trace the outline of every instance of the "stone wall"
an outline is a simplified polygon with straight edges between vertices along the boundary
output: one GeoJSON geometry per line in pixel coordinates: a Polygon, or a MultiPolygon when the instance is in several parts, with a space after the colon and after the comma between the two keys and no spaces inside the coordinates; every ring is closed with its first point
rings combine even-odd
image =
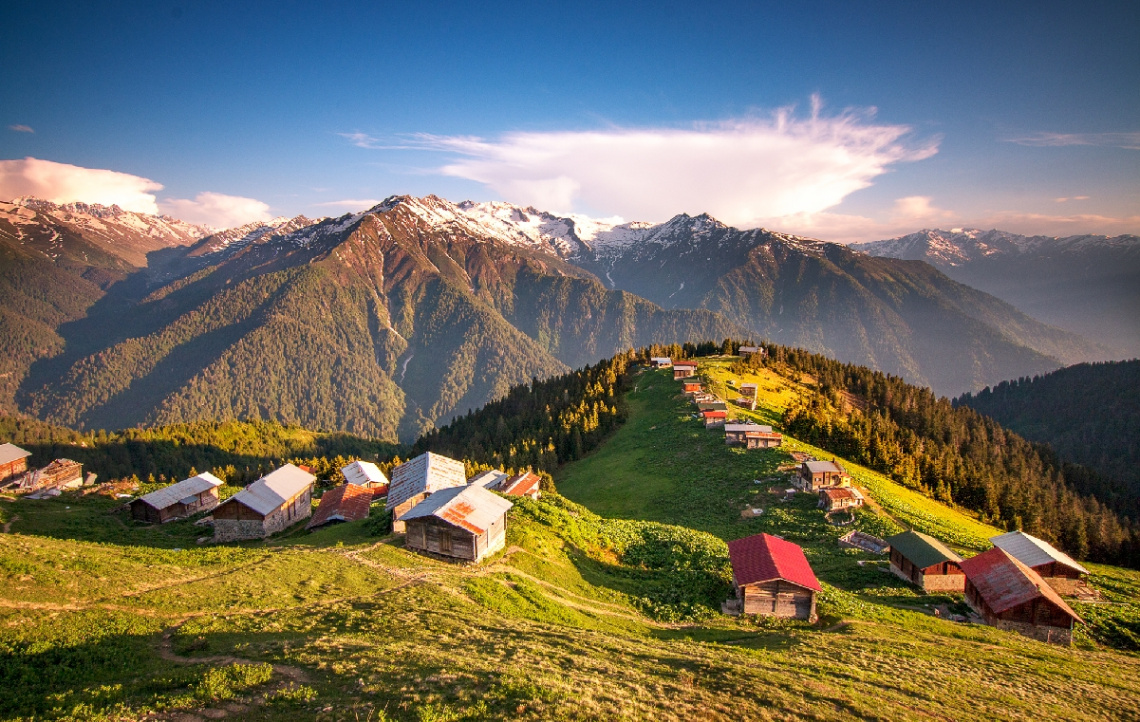
{"type": "Polygon", "coordinates": [[[214,542],[225,542],[249,539],[263,538],[266,534],[264,524],[259,520],[244,520],[222,519],[214,518],[214,542]]]}
{"type": "Polygon", "coordinates": [[[1027,623],[996,619],[989,622],[996,628],[1015,632],[1034,639],[1049,643],[1070,646],[1072,641],[1072,629],[1048,626],[1037,626],[1027,623]]]}

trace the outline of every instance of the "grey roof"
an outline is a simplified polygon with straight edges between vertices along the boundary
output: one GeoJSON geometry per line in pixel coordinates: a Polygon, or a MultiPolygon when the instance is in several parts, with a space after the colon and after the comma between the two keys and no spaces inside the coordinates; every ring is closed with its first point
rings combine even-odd
{"type": "Polygon", "coordinates": [[[911,530],[890,537],[885,540],[891,548],[898,551],[914,565],[923,569],[946,561],[961,562],[962,558],[948,548],[940,541],[922,533],[911,530]]]}
{"type": "Polygon", "coordinates": [[[502,471],[498,470],[487,470],[480,473],[468,480],[468,485],[478,485],[490,490],[499,487],[505,480],[509,478],[509,475],[502,471]]]}
{"type": "Polygon", "coordinates": [[[6,464],[30,456],[30,453],[11,443],[5,443],[0,446],[0,464],[6,464]]]}
{"type": "Polygon", "coordinates": [[[839,465],[834,462],[826,461],[809,461],[804,462],[809,472],[813,474],[818,473],[844,473],[844,471],[839,465]]]}
{"type": "Polygon", "coordinates": [[[725,428],[726,432],[745,432],[749,431],[767,433],[773,433],[772,427],[768,425],[761,425],[753,423],[739,423],[735,424],[726,424],[725,428]]]}
{"type": "Polygon", "coordinates": [[[279,508],[306,488],[314,484],[316,477],[292,464],[286,464],[251,484],[225,502],[233,502],[242,504],[264,516],[279,508]]]}
{"type": "Polygon", "coordinates": [[[162,488],[141,497],[135,501],[143,501],[157,509],[163,509],[178,503],[186,503],[203,492],[220,486],[225,483],[209,472],[205,472],[162,488]]]}
{"type": "Polygon", "coordinates": [[[1044,541],[1021,531],[1014,531],[991,538],[991,543],[1000,548],[1030,568],[1056,562],[1085,574],[1089,573],[1087,569],[1067,555],[1044,541]]]}
{"type": "Polygon", "coordinates": [[[358,485],[378,484],[383,485],[388,484],[388,480],[375,463],[357,460],[341,468],[341,471],[348,483],[358,485]]]}
{"type": "Polygon", "coordinates": [[[476,534],[485,533],[495,521],[503,516],[514,504],[477,485],[470,486],[449,488],[433,493],[399,518],[404,521],[432,516],[476,534]]]}
{"type": "Polygon", "coordinates": [[[422,493],[431,493],[447,488],[467,485],[466,473],[463,463],[442,455],[427,452],[393,469],[387,504],[389,508],[394,508],[415,496],[422,493]]]}

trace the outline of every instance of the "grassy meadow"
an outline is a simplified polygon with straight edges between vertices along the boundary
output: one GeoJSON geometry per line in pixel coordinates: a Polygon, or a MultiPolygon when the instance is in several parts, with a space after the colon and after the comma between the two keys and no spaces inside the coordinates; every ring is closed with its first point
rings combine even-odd
{"type": "MultiPolygon", "coordinates": [[[[195,542],[210,531],[189,521],[151,527],[132,522],[116,500],[74,493],[43,501],[0,499],[0,661],[0,720],[239,719],[295,720],[682,719],[1140,719],[1140,656],[1134,653],[1140,573],[1096,566],[1093,581],[1113,604],[1080,607],[1089,624],[1073,648],[1055,647],[982,626],[957,624],[930,615],[932,605],[957,600],[923,595],[886,572],[883,558],[837,547],[835,539],[850,528],[827,525],[811,494],[780,502],[786,451],[729,449],[720,431],[704,431],[666,372],[643,372],[629,396],[631,418],[599,450],[555,475],[561,495],[519,501],[509,517],[507,548],[481,567],[460,566],[413,555],[398,537],[371,537],[364,523],[344,524],[309,534],[295,529],[269,540],[219,547],[195,542]],[[719,604],[731,594],[725,541],[765,530],[801,543],[824,586],[819,624],[723,616],[719,604]],[[765,513],[745,519],[740,512],[755,506],[765,513]]],[[[856,466],[856,478],[877,504],[857,514],[855,526],[882,537],[909,525],[939,536],[968,554],[985,547],[991,528],[856,466]]],[[[795,386],[773,374],[754,378],[762,387],[756,419],[776,424],[795,386]]],[[[715,360],[705,369],[714,383],[742,382],[715,360]]],[[[787,447],[830,456],[789,439],[787,447]]]]}

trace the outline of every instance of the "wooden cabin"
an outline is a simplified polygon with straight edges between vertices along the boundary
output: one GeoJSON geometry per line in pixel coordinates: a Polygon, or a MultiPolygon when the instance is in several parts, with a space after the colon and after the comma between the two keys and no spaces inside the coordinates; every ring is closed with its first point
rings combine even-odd
{"type": "Polygon", "coordinates": [[[999,547],[995,548],[961,562],[960,566],[965,576],[965,598],[970,607],[981,616],[986,623],[997,628],[1013,631],[1041,641],[1065,645],[1071,644],[1074,622],[1084,622],[1036,572],[999,547]]]}
{"type": "Polygon", "coordinates": [[[694,362],[686,362],[678,361],[673,363],[673,372],[675,380],[693,377],[696,375],[698,365],[694,362]]]}
{"type": "Polygon", "coordinates": [[[738,355],[744,358],[747,358],[755,354],[759,354],[763,356],[767,355],[765,349],[755,346],[740,346],[738,349],[738,355]]]}
{"type": "Polygon", "coordinates": [[[743,446],[748,449],[779,447],[782,443],[782,434],[773,431],[771,426],[748,423],[725,423],[725,440],[727,445],[736,445],[743,446]]]}
{"type": "Polygon", "coordinates": [[[829,513],[835,511],[856,508],[863,506],[865,500],[861,493],[853,487],[840,487],[836,488],[824,488],[819,490],[820,499],[818,507],[829,513]]]}
{"type": "Polygon", "coordinates": [[[706,429],[722,427],[726,425],[727,417],[727,411],[719,410],[708,410],[700,412],[706,429]]]}
{"type": "Polygon", "coordinates": [[[375,463],[359,460],[344,466],[340,470],[347,483],[371,490],[372,497],[385,496],[388,492],[390,482],[375,463]]]}
{"type": "Polygon", "coordinates": [[[816,492],[821,488],[842,486],[850,482],[850,477],[839,463],[834,461],[803,461],[796,483],[804,491],[816,492]]]}
{"type": "Polygon", "coordinates": [[[672,364],[672,360],[667,357],[651,357],[650,361],[653,368],[669,368],[672,364]]]}
{"type": "Polygon", "coordinates": [[[25,473],[27,469],[27,460],[31,453],[11,443],[5,443],[0,446],[0,483],[25,473]]]}
{"type": "Polygon", "coordinates": [[[1069,595],[1076,593],[1077,589],[1084,586],[1084,579],[1089,573],[1087,569],[1067,555],[1043,540],[1021,531],[1014,531],[990,538],[991,543],[1000,548],[1038,574],[1060,594],[1069,595]]]}
{"type": "Polygon", "coordinates": [[[464,561],[477,562],[505,546],[506,513],[514,505],[477,484],[460,487],[450,487],[433,493],[402,516],[406,534],[406,548],[464,561]]]}
{"type": "Polygon", "coordinates": [[[527,471],[510,477],[503,481],[499,490],[504,494],[510,496],[525,496],[537,500],[540,496],[540,485],[541,479],[539,475],[531,471],[527,471]]]}
{"type": "Polygon", "coordinates": [[[401,517],[434,492],[449,488],[467,486],[466,471],[462,462],[431,452],[427,452],[393,469],[387,504],[387,508],[392,511],[394,532],[404,532],[404,526],[401,517]]]}
{"type": "Polygon", "coordinates": [[[347,483],[328,490],[321,496],[318,508],[306,526],[310,530],[333,523],[357,521],[368,518],[373,497],[373,490],[362,484],[347,483]]]}
{"type": "Polygon", "coordinates": [[[251,484],[216,507],[213,514],[214,522],[214,541],[219,542],[263,538],[275,533],[311,516],[311,496],[316,477],[292,464],[287,464],[251,484]]]}
{"type": "Polygon", "coordinates": [[[749,382],[740,385],[739,390],[740,394],[744,397],[756,399],[758,392],[758,384],[749,382]]]}
{"type": "Polygon", "coordinates": [[[737,605],[742,613],[816,621],[816,594],[822,590],[800,546],[768,534],[760,534],[732,541],[728,545],[737,605]]]}
{"type": "Polygon", "coordinates": [[[132,517],[137,520],[150,523],[163,523],[215,508],[219,503],[219,488],[225,483],[210,473],[206,472],[162,488],[131,501],[130,505],[132,517]]]}
{"type": "Polygon", "coordinates": [[[682,384],[682,391],[687,394],[690,393],[698,393],[704,390],[701,382],[696,380],[685,380],[682,384]]]}
{"type": "Polygon", "coordinates": [[[918,586],[927,592],[962,592],[965,586],[965,578],[960,567],[962,558],[936,539],[912,530],[890,537],[886,541],[890,546],[890,570],[901,578],[918,586]]]}

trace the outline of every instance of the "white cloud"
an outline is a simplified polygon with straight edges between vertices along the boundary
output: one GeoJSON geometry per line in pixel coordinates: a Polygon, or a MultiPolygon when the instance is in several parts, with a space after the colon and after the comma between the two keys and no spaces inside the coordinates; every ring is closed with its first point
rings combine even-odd
{"type": "Polygon", "coordinates": [[[1123,149],[1140,150],[1140,132],[1077,133],[1063,133],[1039,132],[1006,140],[1022,145],[1037,147],[1095,146],[1115,147],[1123,149]]]}
{"type": "Polygon", "coordinates": [[[1088,200],[1090,197],[1086,195],[1080,195],[1082,196],[1062,197],[1054,198],[1054,202],[1059,203],[1064,203],[1070,201],[1079,201],[1088,200]]]}
{"type": "Polygon", "coordinates": [[[29,126],[21,124],[8,125],[9,129],[16,132],[31,133],[35,132],[33,128],[29,126]]]}
{"type": "Polygon", "coordinates": [[[653,128],[619,128],[578,132],[523,132],[508,134],[496,140],[451,136],[418,136],[422,147],[456,153],[461,158],[439,169],[441,173],[486,184],[509,201],[557,212],[581,210],[646,220],[663,220],[680,212],[706,212],[731,225],[754,228],[762,219],[820,212],[841,202],[848,194],[868,186],[892,164],[923,159],[937,153],[937,138],[915,145],[904,142],[911,130],[908,126],[873,124],[873,111],[849,111],[830,117],[821,115],[819,98],[814,98],[810,117],[798,118],[790,107],[779,110],[767,118],[751,118],[679,129],[653,128]]]}
{"type": "Polygon", "coordinates": [[[256,221],[266,221],[271,219],[268,204],[251,198],[227,195],[211,192],[203,192],[196,195],[194,199],[166,199],[160,204],[163,213],[188,222],[220,228],[229,228],[256,221]]]}
{"type": "Polygon", "coordinates": [[[58,203],[65,203],[78,201],[106,205],[117,205],[126,210],[155,214],[158,209],[153,191],[161,190],[163,186],[155,181],[125,173],[101,169],[92,169],[28,157],[21,160],[0,160],[0,198],[10,199],[22,196],[32,196],[58,203]]]}
{"type": "Polygon", "coordinates": [[[359,132],[351,133],[336,133],[341,137],[345,138],[358,147],[372,149],[381,147],[379,141],[375,138],[367,134],[359,132]]]}

